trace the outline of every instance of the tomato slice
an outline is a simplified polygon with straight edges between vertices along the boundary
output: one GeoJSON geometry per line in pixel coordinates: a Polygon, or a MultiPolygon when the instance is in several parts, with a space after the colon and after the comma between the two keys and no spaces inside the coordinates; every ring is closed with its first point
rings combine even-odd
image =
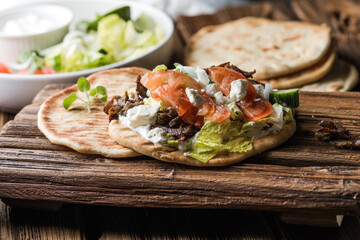
{"type": "Polygon", "coordinates": [[[162,100],[167,106],[171,106],[175,108],[180,116],[182,117],[183,121],[191,125],[202,126],[204,119],[214,121],[220,122],[230,116],[230,110],[225,106],[221,104],[215,104],[211,98],[204,91],[199,83],[189,76],[180,72],[169,70],[165,71],[159,70],[160,71],[150,72],[146,74],[141,78],[141,83],[150,91],[152,98],[162,100]],[[186,88],[196,89],[198,94],[200,94],[203,100],[202,104],[198,107],[193,106],[186,95],[186,88]]]}
{"type": "Polygon", "coordinates": [[[11,73],[9,68],[4,64],[0,62],[0,73],[11,73]]]}
{"type": "Polygon", "coordinates": [[[254,121],[256,120],[267,116],[273,112],[273,108],[270,102],[263,98],[259,96],[258,97],[254,99],[255,100],[249,102],[243,101],[238,102],[237,104],[240,109],[243,113],[244,114],[244,118],[249,121],[254,121]]]}
{"type": "Polygon", "coordinates": [[[208,69],[210,79],[217,85],[221,92],[223,92],[227,97],[230,93],[231,89],[231,82],[240,79],[246,79],[248,82],[248,86],[247,93],[244,99],[236,103],[244,114],[244,118],[249,121],[253,121],[267,116],[273,112],[273,108],[270,102],[263,98],[257,95],[256,90],[249,80],[242,74],[227,68],[221,67],[212,67],[208,69]]]}

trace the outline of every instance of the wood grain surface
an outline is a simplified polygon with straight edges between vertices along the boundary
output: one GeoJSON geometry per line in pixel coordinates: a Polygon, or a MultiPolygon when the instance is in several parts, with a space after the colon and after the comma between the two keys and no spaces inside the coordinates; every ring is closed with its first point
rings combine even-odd
{"type": "Polygon", "coordinates": [[[355,138],[360,136],[358,125],[360,117],[360,105],[356,105],[360,96],[359,92],[347,93],[319,93],[303,92],[300,96],[300,106],[297,111],[297,131],[294,137],[282,146],[252,158],[243,163],[224,168],[202,169],[160,162],[145,156],[119,160],[110,159],[95,155],[84,155],[62,146],[51,144],[37,128],[36,115],[42,100],[64,87],[63,85],[48,85],[35,99],[33,104],[26,107],[11,121],[4,126],[0,138],[0,197],[7,198],[35,200],[47,200],[68,203],[78,203],[102,205],[148,207],[222,208],[264,209],[280,211],[292,209],[315,209],[338,214],[359,214],[360,171],[359,151],[334,148],[327,143],[318,142],[312,134],[321,119],[339,119],[355,138]]]}
{"type": "Polygon", "coordinates": [[[65,205],[60,211],[56,212],[19,208],[10,208],[0,202],[0,239],[7,240],[32,239],[40,240],[49,239],[99,239],[103,240],[130,239],[217,239],[268,240],[287,239],[291,240],[320,239],[330,240],[334,239],[351,240],[359,239],[360,233],[360,217],[346,217],[340,228],[311,227],[298,225],[289,225],[283,222],[274,214],[268,212],[236,210],[171,209],[141,208],[126,208],[80,205],[65,205]]]}

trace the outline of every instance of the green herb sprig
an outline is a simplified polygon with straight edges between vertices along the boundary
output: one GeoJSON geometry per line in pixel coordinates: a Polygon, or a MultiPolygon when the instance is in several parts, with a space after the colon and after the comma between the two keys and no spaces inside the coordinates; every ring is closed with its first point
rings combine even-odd
{"type": "Polygon", "coordinates": [[[73,103],[77,99],[85,103],[87,107],[89,115],[91,112],[91,108],[90,108],[92,100],[93,100],[99,96],[97,95],[101,95],[103,96],[99,99],[103,102],[106,102],[108,97],[106,88],[102,86],[98,86],[92,89],[90,89],[90,84],[89,82],[86,78],[83,77],[79,78],[77,82],[77,86],[79,91],[85,93],[86,97],[86,101],[78,96],[75,92],[71,93],[68,97],[64,99],[63,103],[63,107],[67,110],[73,103]]]}

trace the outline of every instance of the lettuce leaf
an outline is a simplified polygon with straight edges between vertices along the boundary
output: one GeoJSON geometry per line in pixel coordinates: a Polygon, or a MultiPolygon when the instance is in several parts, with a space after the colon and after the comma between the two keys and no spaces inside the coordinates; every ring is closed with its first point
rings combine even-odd
{"type": "Polygon", "coordinates": [[[226,150],[230,152],[237,152],[241,153],[242,152],[246,152],[252,149],[252,141],[250,138],[246,137],[239,137],[225,143],[224,145],[226,150]]]}
{"type": "Polygon", "coordinates": [[[241,130],[242,124],[239,122],[232,122],[228,120],[221,123],[207,121],[197,135],[196,140],[191,151],[187,154],[192,157],[205,163],[207,162],[219,153],[223,151],[234,152],[244,152],[252,149],[252,141],[250,138],[242,137],[235,138],[229,141],[224,142],[224,137],[234,136],[238,136],[241,130]]]}
{"type": "Polygon", "coordinates": [[[291,121],[293,117],[292,114],[292,110],[279,104],[273,104],[274,112],[267,117],[256,121],[251,121],[244,123],[238,119],[237,121],[229,120],[220,123],[207,121],[197,135],[196,140],[191,151],[188,152],[188,155],[205,163],[214,157],[219,153],[224,151],[231,152],[246,152],[252,149],[253,145],[252,139],[260,138],[265,136],[272,132],[280,131],[286,121],[291,121]]]}
{"type": "Polygon", "coordinates": [[[48,49],[45,58],[45,66],[54,67],[60,61],[62,66],[57,66],[57,71],[64,72],[69,72],[82,70],[106,65],[129,58],[133,58],[138,56],[149,50],[153,46],[163,39],[161,28],[153,23],[144,24],[146,17],[143,15],[137,25],[141,27],[142,31],[138,32],[133,21],[119,17],[119,13],[114,10],[113,14],[107,14],[96,20],[96,27],[97,31],[93,29],[87,32],[77,31],[72,31],[67,34],[62,43],[48,49]],[[152,29],[145,29],[150,26],[152,29]],[[58,61],[54,61],[56,56],[58,61]]]}

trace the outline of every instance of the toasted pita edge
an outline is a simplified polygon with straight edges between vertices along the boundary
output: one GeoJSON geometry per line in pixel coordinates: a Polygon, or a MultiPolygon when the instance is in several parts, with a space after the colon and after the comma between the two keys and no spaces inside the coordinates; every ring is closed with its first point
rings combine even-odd
{"type": "Polygon", "coordinates": [[[300,90],[304,91],[333,92],[340,92],[349,91],[356,87],[359,81],[359,74],[355,66],[351,63],[345,60],[337,59],[333,67],[329,73],[317,82],[300,87],[300,90]]]}
{"type": "Polygon", "coordinates": [[[298,87],[302,86],[306,84],[310,84],[318,81],[322,78],[328,73],[330,72],[335,62],[336,56],[334,43],[331,48],[330,48],[325,56],[319,62],[314,65],[310,67],[283,77],[276,78],[265,80],[259,80],[260,82],[265,83],[270,83],[274,89],[286,89],[298,87]]]}
{"type": "Polygon", "coordinates": [[[162,161],[182,164],[201,167],[209,167],[230,165],[244,160],[250,157],[261,153],[262,152],[276,147],[287,141],[296,131],[296,122],[294,119],[291,121],[286,123],[283,127],[281,131],[253,141],[253,146],[252,150],[242,153],[227,153],[221,154],[212,159],[208,163],[204,163],[191,157],[185,155],[181,152],[175,149],[164,146],[159,144],[155,144],[139,135],[139,134],[122,124],[117,120],[112,121],[109,125],[109,134],[115,141],[122,145],[135,150],[135,151],[162,161]]]}
{"type": "MultiPolygon", "coordinates": [[[[71,93],[77,91],[77,83],[49,97],[41,106],[38,112],[38,120],[37,122],[39,130],[49,139],[51,143],[66,146],[78,152],[86,154],[96,154],[112,158],[120,158],[140,156],[141,154],[131,149],[123,147],[124,149],[115,153],[93,149],[71,141],[67,141],[66,138],[59,136],[54,132],[50,126],[52,124],[47,121],[47,113],[51,112],[52,102],[62,100],[71,93]]],[[[103,71],[95,73],[87,77],[88,81],[93,84],[99,76],[106,74],[121,74],[126,72],[131,73],[135,72],[140,73],[145,73],[149,71],[149,70],[143,68],[133,67],[128,67],[130,68],[112,69],[103,71]]]]}

